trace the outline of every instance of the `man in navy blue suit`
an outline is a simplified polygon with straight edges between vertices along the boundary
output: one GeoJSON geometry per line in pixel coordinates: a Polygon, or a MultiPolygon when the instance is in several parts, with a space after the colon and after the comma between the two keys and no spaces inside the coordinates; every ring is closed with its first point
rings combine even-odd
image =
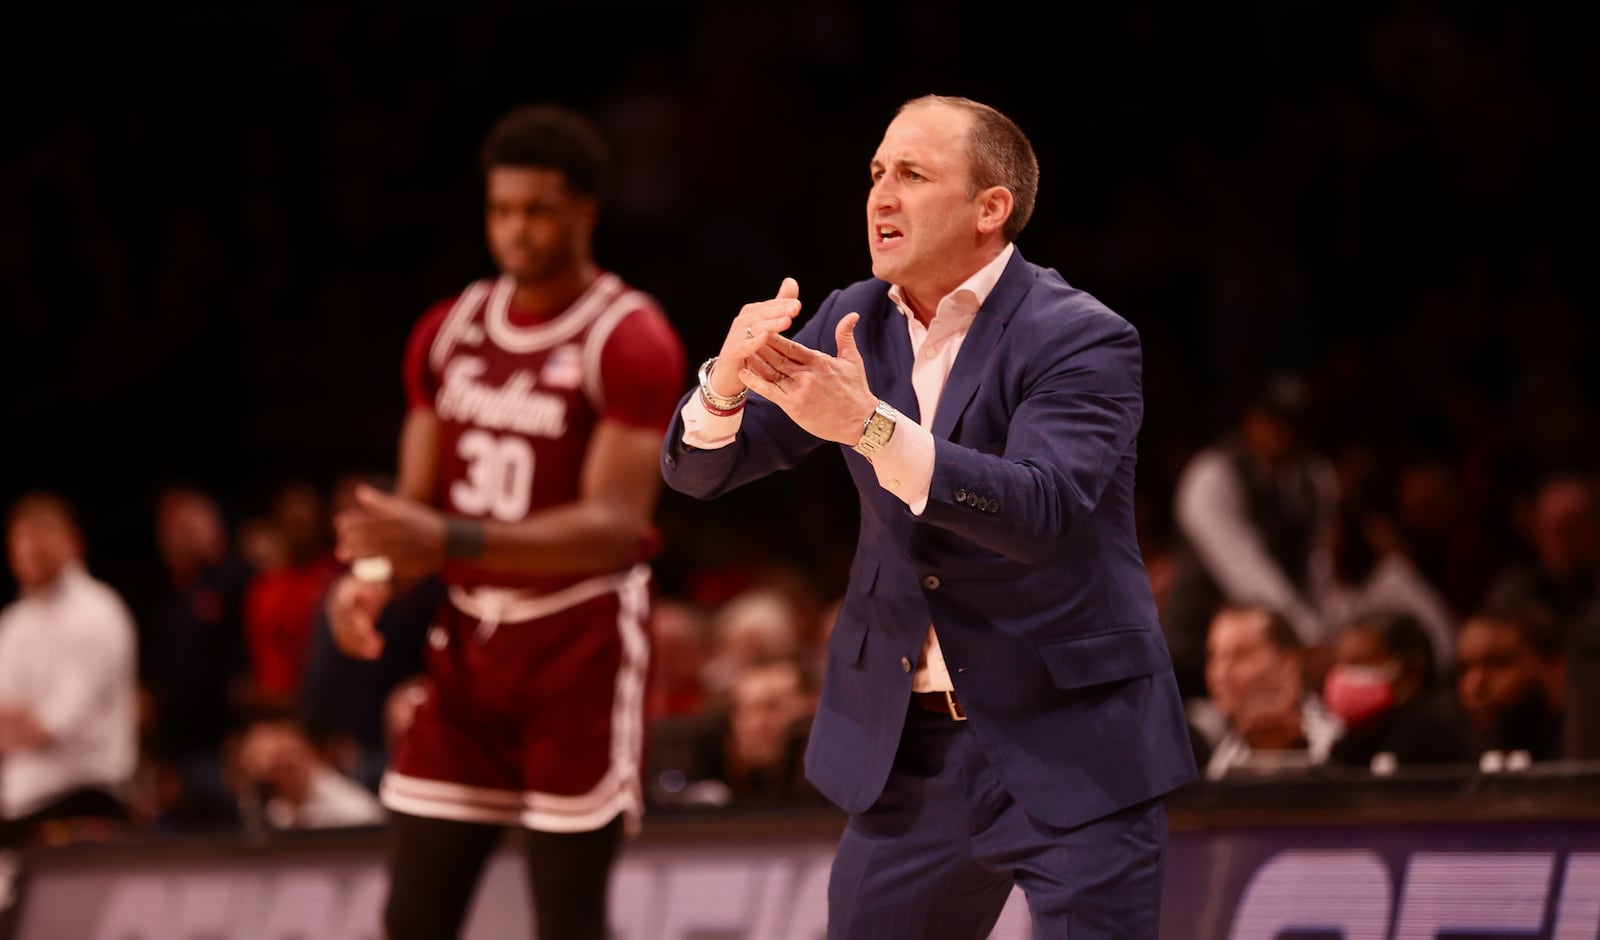
{"type": "Polygon", "coordinates": [[[806,777],[851,816],[836,852],[829,889],[829,937],[978,938],[988,936],[1014,885],[1025,891],[1038,937],[1157,938],[1166,831],[1165,795],[1197,776],[1189,732],[1135,534],[1133,497],[1137,437],[1143,414],[1140,338],[1129,323],[1053,270],[1026,262],[1014,243],[1032,211],[1038,183],[1037,159],[1023,131],[997,110],[969,99],[928,96],[901,105],[873,157],[865,217],[874,277],[831,293],[791,340],[783,335],[801,313],[797,283],[787,277],[775,298],[746,305],[733,320],[719,354],[704,364],[662,446],[662,471],[670,487],[705,500],[794,465],[821,444],[838,444],[861,497],[860,536],[845,597],[830,636],[824,687],[806,753],[806,777]]]}

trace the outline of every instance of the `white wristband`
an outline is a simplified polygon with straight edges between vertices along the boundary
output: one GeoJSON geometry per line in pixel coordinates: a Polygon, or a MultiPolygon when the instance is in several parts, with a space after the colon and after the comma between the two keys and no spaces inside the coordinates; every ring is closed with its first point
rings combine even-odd
{"type": "Polygon", "coordinates": [[[393,577],[393,568],[390,559],[383,556],[375,556],[357,559],[352,563],[351,570],[352,576],[360,581],[368,583],[388,583],[393,577]]]}

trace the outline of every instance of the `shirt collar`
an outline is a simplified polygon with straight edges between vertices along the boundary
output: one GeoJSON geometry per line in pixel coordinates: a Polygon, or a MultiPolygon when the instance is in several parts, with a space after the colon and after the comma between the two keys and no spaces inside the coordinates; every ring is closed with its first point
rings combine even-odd
{"type": "Polygon", "coordinates": [[[56,578],[47,584],[31,589],[19,590],[19,600],[27,600],[42,604],[53,604],[67,597],[90,577],[82,560],[74,559],[66,563],[56,578]]]}
{"type": "MultiPolygon", "coordinates": [[[[947,305],[965,291],[971,298],[969,309],[974,314],[982,306],[1000,278],[1014,251],[1014,243],[1008,243],[997,256],[939,301],[934,313],[936,318],[945,310],[947,305]]],[[[898,283],[890,286],[888,297],[905,317],[915,319],[914,313],[905,301],[903,288],[898,283]]]]}

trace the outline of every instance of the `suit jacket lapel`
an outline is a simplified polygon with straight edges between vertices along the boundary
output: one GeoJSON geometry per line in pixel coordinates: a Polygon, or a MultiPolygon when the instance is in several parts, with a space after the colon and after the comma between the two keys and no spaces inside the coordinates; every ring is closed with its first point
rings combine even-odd
{"type": "MultiPolygon", "coordinates": [[[[858,337],[858,347],[862,352],[868,379],[875,393],[903,415],[920,422],[920,408],[912,381],[913,355],[910,344],[909,331],[903,315],[884,293],[878,315],[874,320],[874,329],[870,345],[858,337]]],[[[867,322],[864,316],[857,329],[867,322]]]]}
{"type": "Polygon", "coordinates": [[[1033,282],[1032,268],[1023,259],[1019,250],[1014,252],[999,280],[977,314],[963,342],[941,393],[932,428],[935,438],[948,439],[958,419],[972,399],[985,374],[989,371],[993,353],[1003,335],[1006,326],[1033,282]]]}

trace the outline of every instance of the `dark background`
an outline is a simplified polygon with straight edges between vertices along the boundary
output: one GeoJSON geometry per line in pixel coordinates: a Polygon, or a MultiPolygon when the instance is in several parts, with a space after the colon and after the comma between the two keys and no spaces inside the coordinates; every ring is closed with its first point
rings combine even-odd
{"type": "MultiPolygon", "coordinates": [[[[1323,440],[1332,449],[1358,438],[1390,455],[1427,453],[1500,467],[1485,485],[1511,492],[1528,467],[1593,461],[1595,380],[1588,198],[1596,81],[1591,35],[1552,3],[1412,3],[1104,4],[1026,13],[1013,4],[783,1],[766,3],[526,4],[513,13],[308,12],[268,6],[205,14],[38,12],[11,21],[0,62],[7,106],[0,165],[0,342],[5,364],[0,499],[48,486],[81,507],[94,569],[125,588],[151,571],[150,494],[166,478],[189,478],[219,493],[237,519],[259,512],[280,482],[390,469],[402,408],[400,350],[418,313],[491,269],[482,243],[476,145],[499,112],[531,98],[554,98],[592,113],[618,146],[622,173],[599,234],[599,260],[658,297],[684,334],[691,364],[714,351],[726,320],[792,274],[808,307],[869,269],[862,224],[868,160],[896,104],[925,92],[970,95],[1007,111],[1032,137],[1044,172],[1037,211],[1018,248],[1126,315],[1145,338],[1147,413],[1140,471],[1145,527],[1159,539],[1176,469],[1272,370],[1297,369],[1317,379],[1323,440]]],[[[667,517],[757,524],[801,559],[853,540],[855,497],[831,460],[703,508],[666,496],[667,517]]]]}

